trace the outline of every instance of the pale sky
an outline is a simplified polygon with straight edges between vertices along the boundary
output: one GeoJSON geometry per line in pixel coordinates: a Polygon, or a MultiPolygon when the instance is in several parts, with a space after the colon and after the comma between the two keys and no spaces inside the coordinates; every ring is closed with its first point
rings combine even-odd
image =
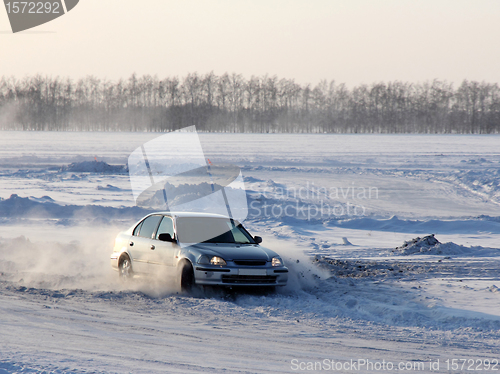
{"type": "Polygon", "coordinates": [[[69,13],[51,22],[17,34],[12,34],[5,9],[0,7],[0,75],[13,75],[19,78],[38,73],[45,75],[78,78],[89,75],[112,80],[129,77],[131,73],[157,75],[161,78],[169,76],[184,76],[189,72],[240,73],[245,77],[267,74],[292,79],[299,83],[318,83],[322,78],[350,85],[397,80],[416,82],[438,79],[459,83],[464,79],[500,83],[500,0],[198,0],[80,0],[79,4],[69,13]]]}

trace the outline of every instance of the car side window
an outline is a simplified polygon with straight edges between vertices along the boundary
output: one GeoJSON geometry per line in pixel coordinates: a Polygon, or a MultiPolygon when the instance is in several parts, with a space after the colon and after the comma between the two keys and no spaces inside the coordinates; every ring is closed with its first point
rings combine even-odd
{"type": "Polygon", "coordinates": [[[159,227],[158,228],[156,236],[156,239],[158,239],[160,234],[168,233],[173,238],[174,238],[174,234],[173,223],[172,218],[164,216],[162,220],[159,227]]]}
{"type": "Polygon", "coordinates": [[[143,221],[142,226],[140,229],[139,236],[149,238],[153,238],[153,236],[155,232],[159,222],[162,217],[163,216],[155,215],[147,218],[143,221]]]}
{"type": "Polygon", "coordinates": [[[138,236],[141,228],[144,221],[143,221],[139,223],[136,227],[133,232],[133,236],[138,236]]]}

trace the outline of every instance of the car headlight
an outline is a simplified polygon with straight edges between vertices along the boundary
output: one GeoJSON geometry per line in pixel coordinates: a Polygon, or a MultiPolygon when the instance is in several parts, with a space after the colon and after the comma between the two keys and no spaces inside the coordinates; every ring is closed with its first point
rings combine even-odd
{"type": "Polygon", "coordinates": [[[201,256],[200,256],[197,262],[200,264],[206,264],[204,265],[210,264],[210,261],[208,257],[209,256],[203,255],[201,256]]]}
{"type": "Polygon", "coordinates": [[[225,260],[223,258],[216,256],[215,256],[210,259],[210,264],[215,265],[221,266],[225,266],[227,264],[225,260]]]}
{"type": "Polygon", "coordinates": [[[276,257],[272,258],[272,266],[274,267],[283,266],[283,262],[281,258],[279,257],[276,257]]]}

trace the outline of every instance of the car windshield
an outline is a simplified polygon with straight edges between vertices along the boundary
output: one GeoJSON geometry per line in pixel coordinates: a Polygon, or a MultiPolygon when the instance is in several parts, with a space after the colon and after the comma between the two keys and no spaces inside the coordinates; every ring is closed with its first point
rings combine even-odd
{"type": "Polygon", "coordinates": [[[203,217],[179,217],[176,222],[176,228],[179,241],[186,243],[226,243],[249,244],[255,244],[255,242],[249,233],[243,227],[239,222],[223,218],[203,217]]]}

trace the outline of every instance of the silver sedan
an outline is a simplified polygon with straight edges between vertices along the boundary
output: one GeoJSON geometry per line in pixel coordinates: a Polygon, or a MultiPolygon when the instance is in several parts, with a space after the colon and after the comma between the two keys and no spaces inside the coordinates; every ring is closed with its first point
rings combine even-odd
{"type": "Polygon", "coordinates": [[[148,215],[126,231],[117,236],[111,259],[111,266],[118,271],[121,279],[128,279],[140,274],[166,274],[175,277],[181,288],[189,292],[195,285],[232,287],[245,286],[273,287],[286,285],[288,278],[288,270],[280,256],[275,252],[260,245],[262,238],[252,236],[238,221],[217,214],[160,212],[148,215]]]}

